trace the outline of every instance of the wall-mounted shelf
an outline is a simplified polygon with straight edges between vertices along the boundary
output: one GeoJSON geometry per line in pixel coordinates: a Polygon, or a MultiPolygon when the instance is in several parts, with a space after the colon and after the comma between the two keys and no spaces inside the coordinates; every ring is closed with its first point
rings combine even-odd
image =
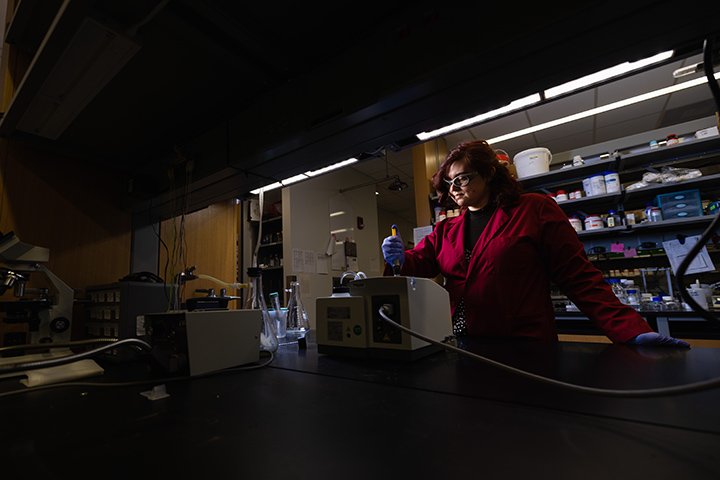
{"type": "Polygon", "coordinates": [[[282,246],[283,242],[281,241],[279,242],[274,242],[262,244],[258,247],[263,248],[277,246],[282,246]]]}
{"type": "Polygon", "coordinates": [[[518,180],[525,189],[532,189],[541,186],[544,188],[549,189],[573,183],[581,183],[583,178],[608,170],[615,171],[617,167],[617,160],[613,157],[605,159],[589,160],[583,165],[564,168],[558,168],[546,173],[525,177],[518,180]]]}
{"type": "Polygon", "coordinates": [[[717,157],[720,150],[720,136],[715,136],[698,139],[687,139],[682,143],[670,147],[666,146],[655,149],[642,151],[620,155],[619,166],[619,171],[632,171],[638,169],[644,169],[649,166],[656,168],[666,165],[685,163],[693,161],[700,161],[717,157]]]}
{"type": "Polygon", "coordinates": [[[596,208],[615,209],[618,204],[622,202],[623,195],[622,192],[585,197],[578,199],[569,200],[560,202],[557,204],[566,212],[581,211],[585,209],[596,208]]]}

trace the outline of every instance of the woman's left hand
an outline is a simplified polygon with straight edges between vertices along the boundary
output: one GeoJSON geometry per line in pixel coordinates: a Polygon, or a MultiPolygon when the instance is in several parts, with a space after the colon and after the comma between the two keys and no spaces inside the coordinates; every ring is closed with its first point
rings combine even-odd
{"type": "Polygon", "coordinates": [[[649,332],[638,335],[627,343],[632,345],[649,346],[654,346],[690,348],[690,344],[682,340],[667,336],[654,332],[649,332]]]}

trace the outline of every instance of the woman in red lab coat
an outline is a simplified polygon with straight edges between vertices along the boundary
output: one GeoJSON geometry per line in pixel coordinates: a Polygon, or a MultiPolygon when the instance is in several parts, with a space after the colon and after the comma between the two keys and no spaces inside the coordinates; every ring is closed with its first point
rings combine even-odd
{"type": "Polygon", "coordinates": [[[399,236],[386,237],[381,246],[388,267],[400,261],[400,274],[432,278],[441,273],[450,296],[454,335],[512,338],[522,337],[557,340],[554,311],[550,295],[552,282],[614,342],[689,347],[686,342],[655,333],[636,311],[618,300],[598,269],[587,258],[583,246],[564,213],[552,198],[537,193],[523,193],[505,165],[499,162],[493,149],[484,140],[462,143],[452,150],[433,177],[433,185],[443,202],[450,198],[461,208],[462,214],[438,222],[433,231],[410,250],[406,250],[399,236]]]}

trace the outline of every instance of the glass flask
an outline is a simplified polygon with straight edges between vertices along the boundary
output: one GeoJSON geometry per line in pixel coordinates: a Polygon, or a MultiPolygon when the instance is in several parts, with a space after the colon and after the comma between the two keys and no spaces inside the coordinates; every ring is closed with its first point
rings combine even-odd
{"type": "Polygon", "coordinates": [[[246,304],[246,308],[251,309],[260,309],[262,317],[262,325],[260,333],[260,349],[265,351],[274,352],[278,349],[278,341],[275,327],[269,313],[262,290],[262,275],[260,267],[249,267],[247,273],[250,278],[249,295],[246,304]]]}
{"type": "Polygon", "coordinates": [[[287,327],[286,315],[283,311],[280,306],[279,300],[279,296],[278,292],[271,292],[270,295],[271,302],[273,306],[275,313],[275,320],[277,337],[278,339],[285,338],[287,333],[286,331],[287,327]]]}
{"type": "Polygon", "coordinates": [[[287,308],[287,332],[299,338],[304,337],[310,329],[309,321],[307,311],[304,306],[301,299],[299,282],[293,280],[290,284],[290,296],[287,308]]]}

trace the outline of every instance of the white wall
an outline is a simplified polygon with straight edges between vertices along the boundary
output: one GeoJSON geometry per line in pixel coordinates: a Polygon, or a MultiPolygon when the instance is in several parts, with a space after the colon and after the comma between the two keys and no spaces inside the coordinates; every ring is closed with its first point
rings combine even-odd
{"type": "Polygon", "coordinates": [[[316,255],[324,255],[330,238],[331,224],[330,214],[331,207],[343,206],[346,212],[341,219],[333,217],[333,229],[340,223],[348,230],[337,234],[337,240],[343,240],[347,236],[355,240],[357,247],[358,269],[364,272],[368,277],[381,275],[380,265],[381,251],[377,242],[378,234],[377,205],[373,186],[364,187],[342,193],[338,191],[364,182],[349,172],[341,170],[283,188],[282,193],[283,223],[283,251],[285,276],[295,275],[300,283],[301,298],[310,318],[311,328],[315,328],[315,304],[316,298],[330,295],[332,291],[332,276],[339,277],[345,269],[334,270],[328,258],[328,274],[308,272],[307,264],[293,263],[293,251],[312,252],[316,255]],[[363,229],[357,228],[357,217],[362,217],[363,229]]]}

